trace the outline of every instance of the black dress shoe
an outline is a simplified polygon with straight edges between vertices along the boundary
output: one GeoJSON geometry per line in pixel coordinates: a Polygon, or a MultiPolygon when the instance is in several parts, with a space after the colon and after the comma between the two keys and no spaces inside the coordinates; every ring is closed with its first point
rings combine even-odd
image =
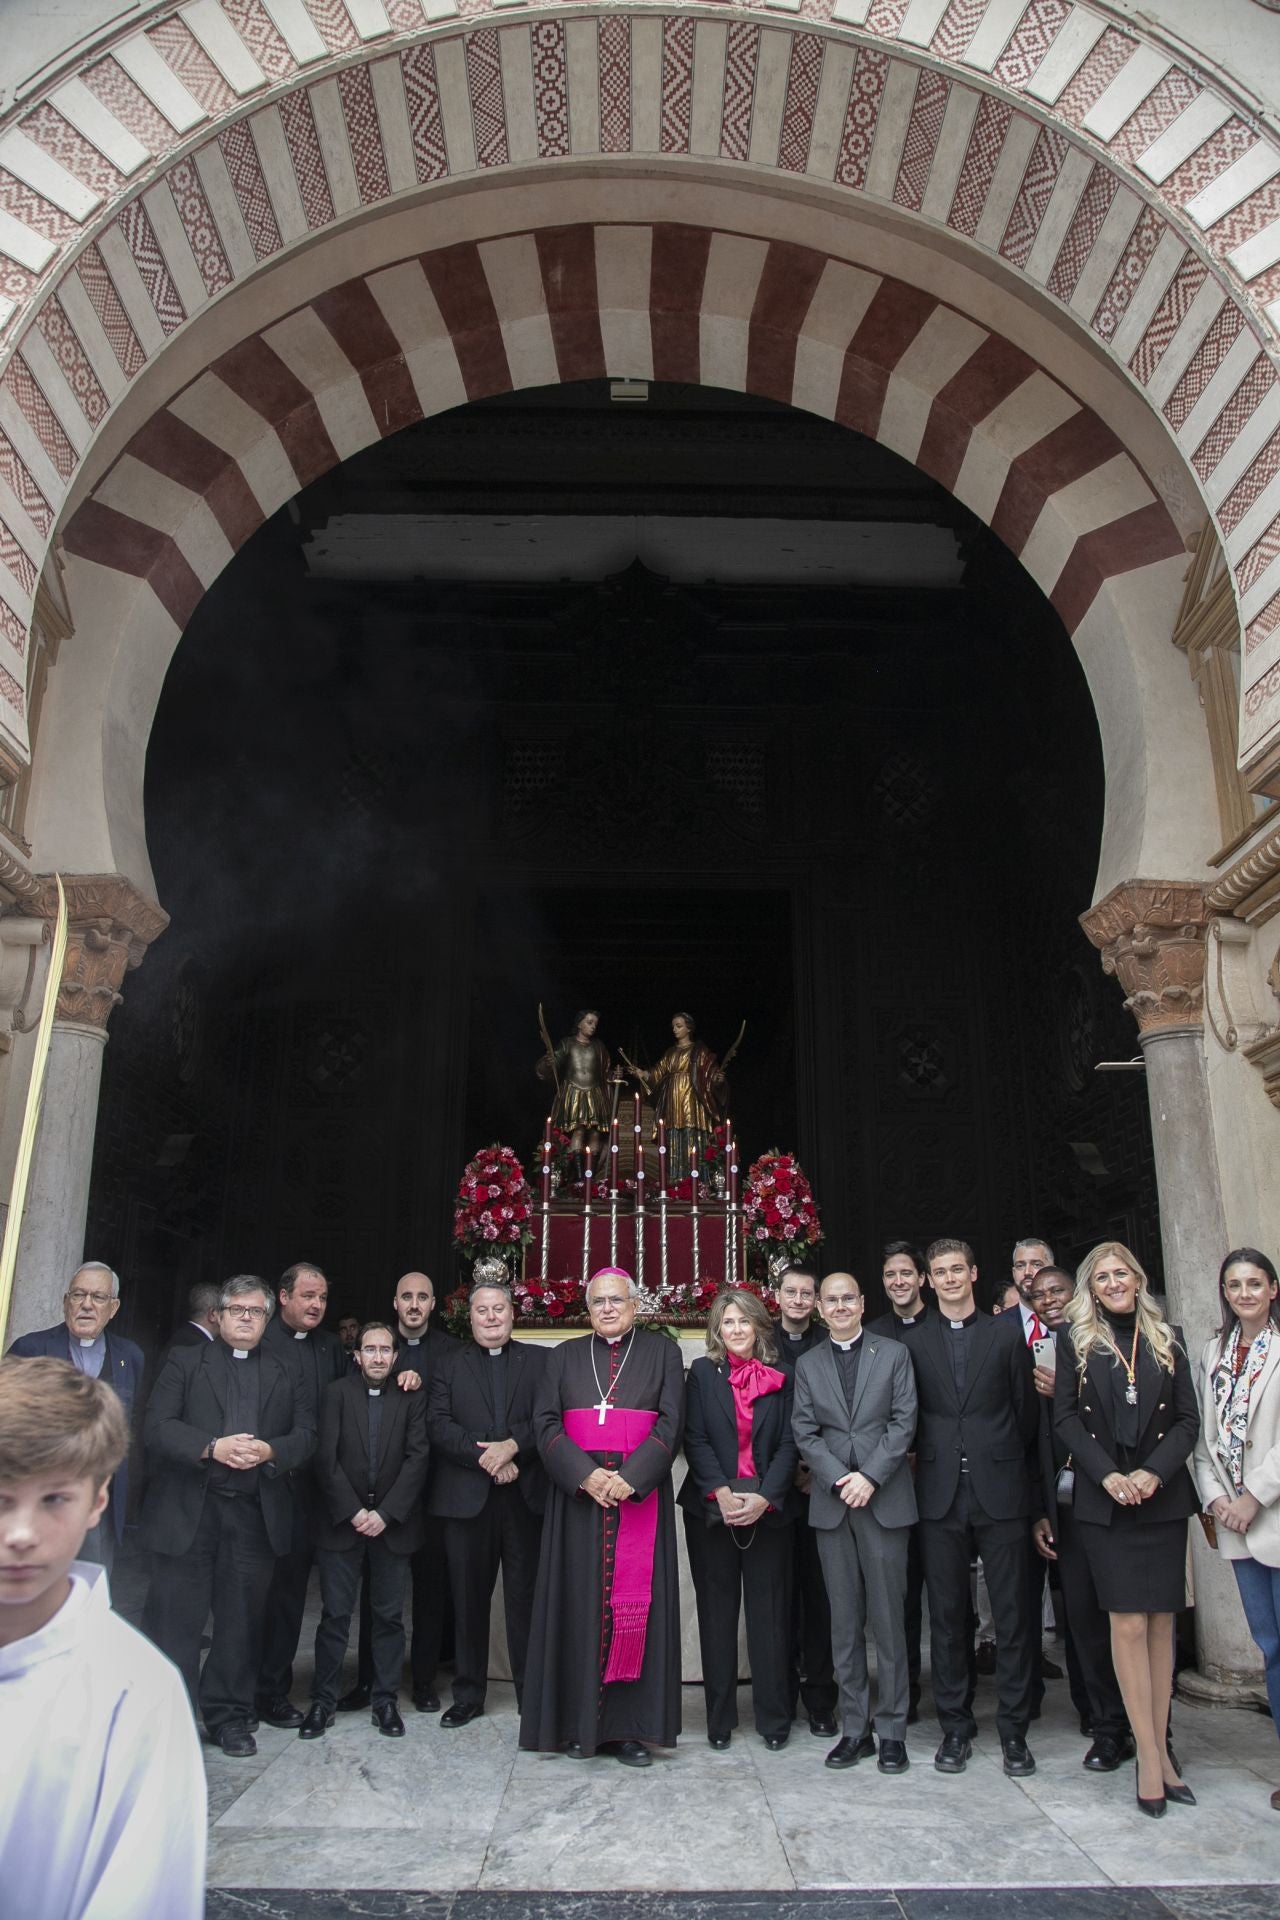
{"type": "Polygon", "coordinates": [[[256,1743],[244,1719],[226,1721],[215,1733],[214,1738],[224,1754],[233,1757],[249,1757],[257,1753],[256,1743]]]}
{"type": "Polygon", "coordinates": [[[372,1709],[372,1723],[380,1733],[389,1737],[403,1737],[405,1733],[404,1722],[394,1701],[382,1701],[372,1709]]]}
{"type": "Polygon", "coordinates": [[[836,1733],[837,1729],[834,1716],[825,1714],[811,1714],[809,1718],[809,1729],[812,1735],[820,1737],[830,1737],[836,1733]]]}
{"type": "Polygon", "coordinates": [[[572,1741],[565,1744],[562,1750],[566,1758],[577,1760],[584,1760],[593,1756],[588,1756],[579,1742],[572,1741]]]}
{"type": "Polygon", "coordinates": [[[874,1757],[876,1752],[874,1736],[869,1731],[856,1740],[849,1736],[843,1736],[825,1758],[825,1766],[838,1770],[850,1767],[864,1759],[874,1757]]]}
{"type": "Polygon", "coordinates": [[[1006,1775],[1012,1777],[1025,1777],[1034,1774],[1036,1770],[1036,1764],[1028,1749],[1024,1739],[1016,1737],[1002,1739],[1003,1769],[1006,1775]]]}
{"type": "Polygon", "coordinates": [[[881,1739],[878,1758],[878,1771],[888,1774],[899,1774],[908,1770],[909,1762],[905,1742],[896,1740],[881,1739]]]}
{"type": "Polygon", "coordinates": [[[368,1708],[371,1703],[371,1687],[358,1684],[336,1700],[336,1711],[344,1713],[368,1708]]]}
{"type": "Polygon", "coordinates": [[[307,1740],[317,1739],[324,1736],[327,1730],[335,1724],[336,1712],[324,1708],[320,1703],[313,1703],[299,1726],[299,1738],[307,1740]]]}
{"type": "Polygon", "coordinates": [[[708,1734],[708,1743],[715,1751],[723,1751],[728,1749],[731,1741],[731,1733],[726,1733],[721,1735],[714,1735],[708,1734]]]}
{"type": "Polygon", "coordinates": [[[431,1688],[414,1688],[412,1699],[415,1710],[426,1713],[434,1713],[439,1711],[441,1706],[440,1696],[431,1688]]]}
{"type": "Polygon", "coordinates": [[[1176,1805],[1194,1806],[1198,1804],[1191,1788],[1185,1782],[1175,1786],[1166,1783],[1164,1791],[1166,1800],[1176,1805]]]}
{"type": "Polygon", "coordinates": [[[1042,1654],[1040,1661],[1039,1671],[1042,1679],[1058,1680],[1064,1678],[1063,1669],[1048,1657],[1042,1654]]]}
{"type": "Polygon", "coordinates": [[[302,1726],[304,1714],[285,1695],[274,1698],[262,1697],[255,1701],[255,1710],[261,1720],[276,1728],[295,1729],[302,1726]]]}
{"type": "Polygon", "coordinates": [[[631,1740],[623,1740],[602,1745],[601,1751],[609,1753],[622,1764],[637,1768],[648,1767],[652,1764],[652,1756],[647,1747],[639,1742],[631,1740]]]}
{"type": "Polygon", "coordinates": [[[763,1736],[763,1743],[768,1751],[779,1751],[787,1745],[789,1738],[789,1730],[779,1733],[763,1736]]]}
{"type": "Polygon", "coordinates": [[[1108,1773],[1118,1770],[1124,1761],[1119,1745],[1107,1736],[1100,1736],[1090,1747],[1081,1763],[1085,1769],[1097,1773],[1108,1773]]]}
{"type": "Polygon", "coordinates": [[[936,1752],[934,1764],[937,1771],[950,1774],[958,1774],[964,1771],[972,1752],[972,1743],[967,1737],[953,1733],[945,1735],[936,1752]]]}
{"type": "Polygon", "coordinates": [[[459,1703],[455,1701],[441,1716],[439,1724],[443,1727],[454,1728],[463,1726],[478,1717],[482,1717],[484,1710],[482,1705],[474,1703],[459,1703]]]}

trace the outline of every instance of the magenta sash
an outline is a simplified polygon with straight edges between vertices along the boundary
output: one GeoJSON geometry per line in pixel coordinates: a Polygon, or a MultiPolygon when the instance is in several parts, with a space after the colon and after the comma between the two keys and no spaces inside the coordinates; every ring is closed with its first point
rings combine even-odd
{"type": "MultiPolygon", "coordinates": [[[[618,1527],[611,1587],[603,1598],[612,1615],[612,1637],[603,1682],[630,1682],[640,1678],[651,1599],[658,1512],[658,1493],[656,1489],[642,1499],[627,1499],[617,1509],[618,1527]]],[[[598,1408],[566,1409],[562,1419],[566,1436],[586,1453],[611,1452],[628,1455],[650,1435],[657,1421],[656,1411],[609,1408],[601,1425],[598,1408]]]]}

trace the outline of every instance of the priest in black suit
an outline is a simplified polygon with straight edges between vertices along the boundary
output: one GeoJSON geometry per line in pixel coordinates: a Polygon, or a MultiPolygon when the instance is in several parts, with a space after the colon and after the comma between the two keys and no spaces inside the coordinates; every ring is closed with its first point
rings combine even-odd
{"type": "Polygon", "coordinates": [[[916,1495],[920,1518],[920,1539],[930,1611],[932,1688],[943,1736],[934,1761],[940,1773],[963,1772],[977,1728],[972,1713],[968,1659],[969,1567],[978,1556],[985,1568],[997,1640],[997,1723],[1006,1775],[1022,1777],[1036,1770],[1025,1740],[1031,1709],[1035,1641],[1027,1603],[1027,1568],[1035,1495],[1038,1422],[1031,1361],[1017,1313],[995,1317],[976,1310],[974,1292],[978,1270],[968,1244],[946,1238],[932,1243],[926,1257],[939,1312],[927,1315],[909,1347],[916,1374],[918,1410],[916,1495]]]}
{"type": "Polygon", "coordinates": [[[561,1343],[548,1360],[533,1422],[550,1484],[535,1597],[519,1746],[586,1759],[603,1752],[633,1767],[651,1765],[649,1746],[674,1747],[680,1728],[681,1656],[672,1470],[683,1427],[684,1371],[678,1346],[660,1333],[641,1332],[635,1325],[638,1291],[632,1277],[614,1267],[593,1274],[586,1292],[593,1333],[561,1343]]]}
{"type": "Polygon", "coordinates": [[[149,1476],[142,1514],[142,1544],[155,1555],[143,1629],[178,1667],[213,1739],[229,1754],[246,1757],[257,1751],[250,1726],[267,1600],[275,1558],[289,1551],[293,1538],[294,1472],[310,1460],[316,1441],[316,1405],[302,1371],[261,1346],[274,1301],[264,1281],[242,1274],[223,1286],[217,1341],[170,1349],[148,1402],[143,1429],[149,1476]],[[211,1608],[213,1615],[212,1645],[201,1673],[199,1644],[211,1608]]]}
{"type": "Polygon", "coordinates": [[[397,1702],[405,1649],[403,1615],[408,1556],[421,1546],[423,1533],[422,1494],[429,1458],[424,1395],[402,1393],[389,1384],[396,1350],[395,1335],[384,1322],[370,1322],[362,1329],[357,1354],[360,1372],[330,1384],[322,1397],[315,1476],[324,1511],[316,1530],[323,1614],[316,1636],[312,1703],[299,1731],[303,1739],[322,1737],[335,1718],[338,1687],[363,1571],[371,1598],[372,1719],[379,1732],[394,1738],[405,1734],[397,1702]]]}
{"type": "MultiPolygon", "coordinates": [[[[293,1538],[289,1550],[276,1561],[268,1601],[262,1660],[255,1691],[255,1713],[272,1726],[298,1728],[304,1716],[289,1698],[293,1682],[293,1664],[300,1637],[321,1512],[311,1464],[296,1473],[293,1538]]],[[[305,1386],[318,1414],[326,1387],[347,1374],[347,1359],[337,1335],[321,1326],[328,1303],[328,1281],[320,1269],[309,1263],[296,1263],[283,1273],[277,1291],[278,1309],[264,1335],[264,1349],[300,1370],[305,1386]]]]}
{"type": "MultiPolygon", "coordinates": [[[[791,1594],[789,1684],[792,1718],[796,1717],[797,1701],[802,1702],[815,1736],[834,1736],[837,1689],[833,1666],[831,1613],[815,1531],[809,1526],[808,1505],[811,1494],[811,1476],[806,1462],[798,1460],[795,1484],[798,1497],[790,1526],[793,1555],[791,1594]]],[[[818,1278],[806,1269],[787,1270],[779,1281],[777,1339],[780,1365],[793,1374],[799,1358],[829,1337],[824,1321],[815,1317],[818,1278]]]]}
{"type": "Polygon", "coordinates": [[[443,1522],[448,1572],[454,1605],[456,1662],[452,1704],[441,1717],[441,1727],[460,1727],[483,1713],[487,1686],[492,1595],[501,1569],[508,1651],[518,1707],[521,1702],[546,1490],[532,1425],[535,1395],[548,1359],[544,1350],[511,1342],[514,1313],[511,1292],[503,1285],[478,1283],[470,1290],[469,1313],[474,1344],[459,1344],[435,1372],[428,1393],[428,1426],[434,1465],[427,1512],[443,1522]]]}

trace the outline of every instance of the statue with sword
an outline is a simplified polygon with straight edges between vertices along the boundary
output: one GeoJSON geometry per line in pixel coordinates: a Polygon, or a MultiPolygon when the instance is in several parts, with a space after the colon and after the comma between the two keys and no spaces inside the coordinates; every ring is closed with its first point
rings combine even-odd
{"type": "Polygon", "coordinates": [[[609,1050],[598,1036],[599,1014],[595,1008],[584,1008],[575,1015],[572,1033],[553,1046],[541,1003],[538,1008],[539,1029],[545,1050],[535,1069],[539,1078],[552,1083],[555,1092],[551,1115],[552,1123],[570,1136],[571,1151],[579,1155],[591,1154],[594,1163],[609,1129],[611,1115],[607,1087],[610,1065],[609,1050]]]}

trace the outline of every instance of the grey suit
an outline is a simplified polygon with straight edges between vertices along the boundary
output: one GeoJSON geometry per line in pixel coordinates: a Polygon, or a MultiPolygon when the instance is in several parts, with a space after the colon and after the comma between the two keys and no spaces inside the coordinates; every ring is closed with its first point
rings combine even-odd
{"type": "Polygon", "coordinates": [[[812,1474],[809,1521],[815,1529],[831,1606],[833,1657],[839,1687],[843,1735],[858,1740],[867,1732],[871,1716],[866,1641],[868,1615],[876,1647],[878,1676],[876,1730],[881,1740],[904,1740],[909,1688],[904,1616],[909,1531],[918,1514],[907,1454],[915,1432],[917,1405],[912,1363],[905,1345],[867,1332],[851,1406],[847,1403],[834,1347],[826,1342],[801,1357],[796,1369],[793,1433],[812,1474]],[[848,1508],[834,1489],[834,1483],[855,1467],[877,1485],[866,1507],[848,1508]]]}

